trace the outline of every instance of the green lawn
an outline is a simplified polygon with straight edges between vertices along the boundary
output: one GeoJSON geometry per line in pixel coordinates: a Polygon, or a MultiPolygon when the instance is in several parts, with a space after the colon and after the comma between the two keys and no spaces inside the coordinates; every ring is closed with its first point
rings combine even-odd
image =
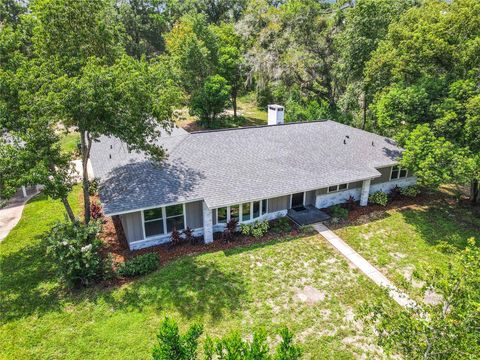
{"type": "Polygon", "coordinates": [[[256,103],[255,98],[255,94],[252,93],[241,97],[237,99],[238,112],[248,120],[246,126],[263,125],[267,125],[267,118],[268,114],[266,109],[259,109],[256,103]]]}
{"type": "MultiPolygon", "coordinates": [[[[263,326],[275,342],[274,331],[287,324],[305,348],[305,358],[355,359],[364,354],[367,358],[381,357],[362,324],[353,318],[362,301],[385,296],[376,286],[353,269],[318,236],[278,240],[267,243],[197,256],[188,256],[168,264],[149,276],[115,289],[92,288],[72,294],[64,291],[56,279],[53,266],[44,255],[44,246],[39,235],[46,230],[53,221],[64,217],[60,203],[39,197],[27,204],[22,221],[0,245],[1,274],[0,295],[1,308],[0,329],[0,358],[12,359],[35,358],[64,359],[109,358],[136,359],[149,358],[159,323],[166,314],[178,320],[184,329],[194,321],[203,321],[208,334],[217,336],[238,328],[245,334],[263,326]]],[[[71,197],[74,207],[78,211],[79,188],[71,197]]]]}
{"type": "Polygon", "coordinates": [[[80,137],[78,132],[72,132],[67,134],[63,134],[60,140],[60,145],[62,150],[65,152],[71,153],[76,151],[77,149],[77,144],[80,140],[80,137]]]}
{"type": "Polygon", "coordinates": [[[368,260],[378,267],[389,278],[399,286],[416,296],[420,293],[419,289],[422,284],[421,280],[429,266],[445,267],[455,251],[464,248],[469,237],[476,237],[480,241],[480,219],[472,208],[447,202],[443,195],[439,195],[439,199],[432,201],[429,205],[413,207],[409,209],[388,211],[384,214],[375,214],[366,224],[347,226],[334,231],[368,260]],[[413,272],[418,278],[411,281],[413,272]]]}

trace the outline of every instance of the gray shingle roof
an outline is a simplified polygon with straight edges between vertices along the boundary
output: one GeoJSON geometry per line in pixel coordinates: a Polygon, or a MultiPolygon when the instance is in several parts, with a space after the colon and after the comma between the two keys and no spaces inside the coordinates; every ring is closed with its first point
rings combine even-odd
{"type": "Polygon", "coordinates": [[[204,199],[209,207],[213,208],[221,206],[322,188],[337,184],[357,181],[380,176],[376,168],[395,164],[401,151],[392,140],[332,121],[313,122],[191,133],[178,129],[171,135],[159,138],[158,144],[167,147],[169,158],[161,164],[154,164],[142,153],[129,153],[125,144],[115,138],[103,137],[92,148],[91,160],[95,176],[101,179],[100,197],[106,214],[114,214],[172,203],[204,199]]]}

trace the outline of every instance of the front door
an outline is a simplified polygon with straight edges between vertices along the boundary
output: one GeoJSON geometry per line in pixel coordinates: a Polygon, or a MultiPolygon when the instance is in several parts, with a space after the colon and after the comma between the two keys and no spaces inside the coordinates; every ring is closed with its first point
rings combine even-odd
{"type": "Polygon", "coordinates": [[[301,208],[303,207],[304,197],[304,193],[302,192],[300,193],[292,194],[291,203],[291,207],[292,209],[301,208]]]}

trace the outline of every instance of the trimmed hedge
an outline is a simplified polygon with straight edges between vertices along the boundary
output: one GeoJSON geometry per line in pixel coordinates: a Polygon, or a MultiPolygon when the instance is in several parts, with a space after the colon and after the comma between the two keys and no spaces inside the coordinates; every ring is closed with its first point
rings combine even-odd
{"type": "Polygon", "coordinates": [[[388,203],[388,196],[385,192],[381,191],[378,191],[369,196],[369,202],[383,206],[386,206],[388,203]]]}
{"type": "Polygon", "coordinates": [[[123,263],[118,267],[117,272],[120,276],[127,277],[133,277],[147,274],[152,272],[159,268],[159,259],[156,253],[148,253],[146,254],[140,255],[123,263]]]}

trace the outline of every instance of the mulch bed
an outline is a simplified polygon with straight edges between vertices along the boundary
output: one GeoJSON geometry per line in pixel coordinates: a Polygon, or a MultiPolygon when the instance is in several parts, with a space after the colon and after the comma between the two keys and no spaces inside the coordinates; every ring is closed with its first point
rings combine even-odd
{"type": "MultiPolygon", "coordinates": [[[[221,233],[215,233],[213,242],[209,244],[204,244],[202,238],[197,238],[198,243],[193,245],[188,243],[182,243],[173,247],[170,243],[149,247],[144,249],[131,251],[128,246],[120,219],[117,216],[105,218],[102,232],[100,236],[105,245],[104,251],[112,256],[114,263],[121,263],[138,255],[155,252],[159,255],[161,266],[162,266],[180,257],[196,255],[231,249],[248,245],[265,243],[277,239],[284,239],[294,237],[301,235],[309,236],[316,232],[301,232],[291,221],[292,231],[279,234],[271,230],[264,236],[260,238],[248,237],[237,234],[230,243],[222,239],[221,233]]],[[[117,278],[105,282],[102,286],[113,286],[123,284],[131,281],[131,279],[117,278]]]]}

